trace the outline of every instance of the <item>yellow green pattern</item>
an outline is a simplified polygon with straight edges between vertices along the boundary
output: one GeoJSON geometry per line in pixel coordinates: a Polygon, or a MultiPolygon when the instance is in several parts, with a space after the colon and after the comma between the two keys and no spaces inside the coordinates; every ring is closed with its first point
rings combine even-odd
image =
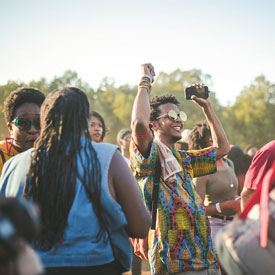
{"type": "MultiPolygon", "coordinates": [[[[182,167],[181,178],[177,173],[177,180],[173,182],[164,182],[161,178],[159,193],[158,209],[156,225],[156,230],[150,230],[148,238],[149,249],[148,253],[151,269],[151,273],[155,275],[160,274],[163,269],[171,273],[193,270],[197,270],[216,267],[216,260],[213,251],[209,222],[204,210],[202,202],[199,196],[194,190],[194,186],[192,182],[193,176],[200,176],[216,172],[216,153],[215,148],[211,147],[202,150],[190,151],[187,152],[170,149],[182,167]]],[[[132,142],[130,148],[130,166],[142,192],[146,207],[150,210],[154,171],[158,154],[153,141],[150,154],[148,158],[144,158],[140,153],[136,145],[132,142]]]]}

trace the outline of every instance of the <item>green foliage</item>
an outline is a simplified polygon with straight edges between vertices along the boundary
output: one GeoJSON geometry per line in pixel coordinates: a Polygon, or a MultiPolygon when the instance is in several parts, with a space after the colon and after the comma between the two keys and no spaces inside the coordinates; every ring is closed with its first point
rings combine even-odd
{"type": "Polygon", "coordinates": [[[275,85],[266,80],[264,76],[259,76],[253,81],[249,87],[245,87],[237,98],[235,104],[231,107],[224,108],[223,114],[225,118],[225,128],[231,143],[240,145],[244,147],[247,144],[253,144],[259,148],[271,140],[275,139],[275,118],[274,114],[275,108],[275,85]]]}
{"type": "MultiPolygon", "coordinates": [[[[259,76],[248,86],[243,89],[232,106],[222,106],[215,96],[215,92],[211,91],[210,96],[211,102],[226,131],[230,143],[242,146],[243,147],[248,144],[253,144],[260,147],[269,141],[275,138],[275,85],[266,80],[264,76],[259,76]]],[[[86,92],[90,103],[91,109],[98,112],[104,117],[108,130],[105,141],[107,142],[116,143],[116,136],[118,131],[122,128],[130,128],[131,113],[133,104],[137,90],[137,86],[133,87],[126,85],[117,87],[112,79],[104,78],[101,83],[99,88],[95,90],[86,83],[81,80],[76,72],[70,71],[65,71],[63,75],[55,78],[49,82],[45,78],[27,83],[11,81],[4,85],[0,86],[0,124],[1,130],[0,137],[2,139],[8,135],[7,128],[5,124],[3,113],[3,102],[10,92],[21,86],[29,86],[38,88],[47,95],[50,92],[64,86],[75,86],[86,92]]],[[[192,129],[194,123],[204,119],[201,108],[189,100],[185,100],[185,88],[191,84],[198,83],[203,83],[211,88],[212,84],[211,76],[207,74],[203,74],[201,70],[194,69],[189,71],[182,71],[178,69],[170,73],[160,72],[152,88],[152,95],[173,94],[181,102],[180,109],[185,111],[189,117],[185,124],[185,128],[192,129]]]]}
{"type": "MultiPolygon", "coordinates": [[[[185,128],[192,129],[194,125],[197,121],[204,120],[205,118],[199,106],[195,104],[190,100],[185,100],[185,88],[192,84],[199,83],[203,83],[208,86],[212,84],[210,75],[204,75],[200,70],[182,71],[178,69],[169,74],[161,72],[157,78],[152,90],[152,96],[157,95],[168,94],[172,94],[178,99],[181,104],[179,107],[181,111],[182,110],[187,114],[188,118],[187,122],[185,124],[185,128]]],[[[221,108],[219,103],[215,96],[215,92],[211,92],[210,95],[211,101],[213,106],[216,110],[221,108]]]]}

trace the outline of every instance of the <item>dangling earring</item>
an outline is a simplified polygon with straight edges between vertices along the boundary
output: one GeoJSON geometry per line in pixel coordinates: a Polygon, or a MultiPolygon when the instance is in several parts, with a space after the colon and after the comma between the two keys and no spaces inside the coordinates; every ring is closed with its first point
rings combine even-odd
{"type": "Polygon", "coordinates": [[[15,138],[7,137],[5,139],[6,148],[8,156],[9,154],[10,156],[10,154],[12,147],[14,139],[15,138]]]}

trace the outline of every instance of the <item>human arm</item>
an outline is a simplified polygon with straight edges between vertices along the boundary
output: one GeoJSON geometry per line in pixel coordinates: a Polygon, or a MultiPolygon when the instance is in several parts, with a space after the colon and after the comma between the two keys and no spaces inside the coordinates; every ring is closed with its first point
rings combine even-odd
{"type": "Polygon", "coordinates": [[[244,187],[241,193],[241,209],[243,212],[244,207],[252,195],[255,191],[255,190],[245,187],[244,187]]]}
{"type": "MultiPolygon", "coordinates": [[[[144,87],[138,86],[138,90],[137,95],[134,102],[132,114],[131,125],[133,139],[139,150],[143,156],[148,156],[153,138],[153,136],[149,127],[150,115],[150,107],[149,90],[144,87]]],[[[150,64],[142,64],[141,69],[142,75],[150,75],[153,80],[154,74],[154,67],[150,64]]]]}
{"type": "Polygon", "coordinates": [[[222,211],[220,214],[218,211],[216,205],[210,205],[205,207],[206,211],[206,215],[211,216],[218,214],[224,215],[226,214],[222,213],[226,210],[232,210],[236,212],[239,212],[241,208],[240,204],[240,200],[228,200],[219,203],[221,211],[222,211]]]}
{"type": "MultiPolygon", "coordinates": [[[[205,206],[205,211],[207,216],[212,216],[218,214],[222,214],[223,216],[225,210],[233,210],[237,213],[240,209],[240,201],[238,200],[228,200],[226,201],[220,202],[221,213],[219,213],[216,207],[216,205],[211,205],[205,206]]],[[[193,179],[194,185],[195,183],[197,193],[199,194],[203,202],[204,202],[206,191],[206,189],[208,181],[207,182],[208,177],[206,176],[202,176],[193,179]]]]}
{"type": "MultiPolygon", "coordinates": [[[[210,128],[213,142],[213,147],[217,148],[216,149],[216,158],[219,159],[223,157],[225,155],[230,151],[230,147],[225,133],[223,128],[217,116],[216,115],[209,99],[198,98],[194,94],[191,98],[193,102],[194,102],[199,105],[202,109],[207,121],[210,128]]],[[[201,86],[199,85],[195,85],[199,87],[201,86]]]]}
{"type": "Polygon", "coordinates": [[[129,236],[132,237],[144,238],[147,236],[151,223],[151,217],[149,213],[146,209],[142,198],[140,190],[137,183],[125,161],[120,153],[117,150],[113,157],[110,165],[109,174],[109,189],[111,194],[121,206],[124,213],[126,217],[128,223],[126,229],[129,236]]]}

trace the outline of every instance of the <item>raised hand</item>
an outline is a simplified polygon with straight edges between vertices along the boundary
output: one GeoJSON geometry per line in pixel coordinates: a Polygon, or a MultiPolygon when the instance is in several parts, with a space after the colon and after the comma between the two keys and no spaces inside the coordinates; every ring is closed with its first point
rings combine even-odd
{"type": "MultiPolygon", "coordinates": [[[[208,104],[210,104],[210,100],[209,99],[199,98],[197,96],[193,95],[191,97],[192,101],[202,107],[208,104]]],[[[202,82],[201,84],[197,84],[191,85],[188,87],[203,88],[204,86],[204,85],[202,82]]]]}
{"type": "Polygon", "coordinates": [[[142,64],[141,67],[141,71],[142,75],[147,75],[151,77],[152,77],[152,83],[154,80],[155,73],[153,65],[150,63],[144,63],[146,64],[142,64]]]}

